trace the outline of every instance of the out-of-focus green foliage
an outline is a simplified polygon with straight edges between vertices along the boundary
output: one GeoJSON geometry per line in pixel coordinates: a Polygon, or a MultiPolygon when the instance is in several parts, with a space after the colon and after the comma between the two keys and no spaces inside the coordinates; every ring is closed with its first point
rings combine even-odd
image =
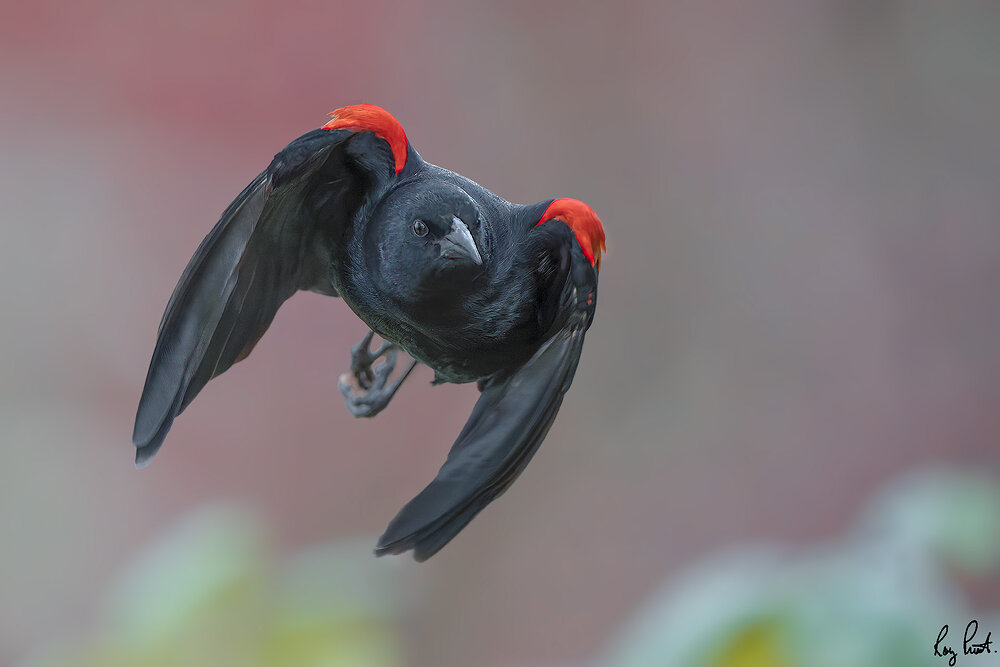
{"type": "MultiPolygon", "coordinates": [[[[932,471],[908,477],[883,492],[855,528],[839,542],[802,553],[775,547],[745,548],[703,564],[656,593],[619,636],[601,662],[610,667],[920,667],[947,663],[933,654],[933,644],[943,624],[951,625],[950,644],[961,646],[962,629],[974,616],[952,578],[953,573],[984,574],[1000,562],[1000,489],[992,479],[946,471],[932,471]]],[[[1000,628],[979,613],[983,638],[987,630],[1000,628]]]]}
{"type": "Polygon", "coordinates": [[[230,667],[390,667],[400,664],[391,624],[397,606],[391,572],[372,558],[370,544],[350,544],[316,548],[278,565],[260,526],[244,514],[219,508],[197,514],[171,531],[137,560],[110,596],[105,622],[88,638],[67,642],[53,652],[29,661],[30,667],[162,667],[197,666],[230,667]]]}
{"type": "MultiPolygon", "coordinates": [[[[835,542],[801,551],[769,545],[750,546],[707,560],[653,594],[596,664],[616,667],[930,667],[948,662],[931,651],[943,623],[951,625],[950,643],[960,646],[963,627],[977,617],[984,632],[1000,629],[1000,614],[972,613],[953,577],[987,575],[1000,561],[1000,488],[994,480],[969,473],[930,471],[904,478],[881,493],[853,528],[835,542]]],[[[393,633],[400,600],[392,569],[372,557],[369,542],[315,548],[278,562],[260,526],[245,514],[219,508],[200,513],[180,524],[139,557],[109,596],[106,614],[91,636],[71,641],[27,662],[25,667],[286,667],[390,667],[403,664],[393,633]]]]}
{"type": "Polygon", "coordinates": [[[900,548],[920,554],[968,574],[983,574],[995,568],[1000,557],[1000,487],[992,478],[972,473],[963,474],[945,470],[930,470],[908,476],[886,490],[876,502],[861,523],[861,529],[897,542],[900,548]]]}

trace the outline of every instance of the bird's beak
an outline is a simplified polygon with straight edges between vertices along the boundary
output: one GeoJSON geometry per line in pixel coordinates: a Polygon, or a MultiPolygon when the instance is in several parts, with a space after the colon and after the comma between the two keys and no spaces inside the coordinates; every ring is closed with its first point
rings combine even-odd
{"type": "Polygon", "coordinates": [[[452,229],[441,239],[441,257],[470,260],[477,265],[482,265],[482,258],[470,231],[466,224],[457,217],[453,217],[452,229]]]}

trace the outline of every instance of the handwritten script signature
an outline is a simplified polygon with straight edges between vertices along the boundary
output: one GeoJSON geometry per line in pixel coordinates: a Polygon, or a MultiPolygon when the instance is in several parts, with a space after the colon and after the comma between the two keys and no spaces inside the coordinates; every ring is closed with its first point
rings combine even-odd
{"type": "MultiPolygon", "coordinates": [[[[995,653],[999,651],[991,648],[991,632],[987,632],[985,640],[979,643],[974,643],[979,627],[978,620],[971,620],[965,628],[961,650],[961,655],[975,655],[995,653]]],[[[949,627],[946,623],[941,629],[934,644],[934,656],[948,658],[947,664],[951,667],[956,665],[959,653],[957,648],[944,643],[949,631],[949,627]]]]}

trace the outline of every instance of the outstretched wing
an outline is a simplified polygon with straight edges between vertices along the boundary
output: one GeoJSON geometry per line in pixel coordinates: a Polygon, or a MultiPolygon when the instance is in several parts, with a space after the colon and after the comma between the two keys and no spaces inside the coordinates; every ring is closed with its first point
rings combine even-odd
{"type": "Polygon", "coordinates": [[[144,465],[156,454],[173,422],[209,380],[247,356],[271,322],[279,306],[298,289],[337,295],[328,275],[331,259],[365,202],[377,197],[395,173],[390,147],[373,133],[322,129],[305,134],[276,155],[269,167],[248,185],[225,212],[190,260],[166,307],[136,417],[133,436],[137,465],[144,465]]]}
{"type": "Polygon", "coordinates": [[[537,227],[536,263],[540,298],[538,307],[548,329],[543,343],[534,355],[512,373],[492,380],[486,385],[472,413],[434,481],[404,507],[387,527],[376,548],[377,555],[401,553],[413,549],[415,559],[422,562],[436,553],[489,503],[502,494],[528,464],[552,423],[573,378],[580,356],[585,334],[592,321],[596,304],[597,274],[568,227],[557,222],[537,227]]]}

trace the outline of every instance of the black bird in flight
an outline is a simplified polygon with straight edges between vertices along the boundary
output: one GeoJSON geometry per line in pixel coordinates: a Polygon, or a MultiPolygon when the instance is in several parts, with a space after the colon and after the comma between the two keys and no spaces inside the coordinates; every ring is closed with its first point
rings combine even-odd
{"type": "Polygon", "coordinates": [[[364,104],[336,109],[329,123],[290,142],[229,206],[188,263],[166,307],[138,409],[133,435],[137,466],[144,466],[157,453],[172,423],[208,381],[247,356],[268,327],[280,305],[299,289],[340,297],[373,331],[351,353],[351,374],[341,377],[340,388],[353,415],[372,417],[383,409],[418,361],[434,369],[434,382],[477,383],[482,394],[435,479],[397,514],[377,543],[377,555],[412,551],[419,562],[435,554],[491,501],[501,495],[527,465],[552,423],[574,375],[596,304],[598,274],[605,238],[600,220],[588,205],[573,199],[555,199],[531,205],[513,204],[460,175],[421,160],[395,117],[377,106],[364,104]],[[395,381],[389,381],[398,347],[416,360],[395,381]],[[386,343],[371,351],[374,332],[386,343]]]}

